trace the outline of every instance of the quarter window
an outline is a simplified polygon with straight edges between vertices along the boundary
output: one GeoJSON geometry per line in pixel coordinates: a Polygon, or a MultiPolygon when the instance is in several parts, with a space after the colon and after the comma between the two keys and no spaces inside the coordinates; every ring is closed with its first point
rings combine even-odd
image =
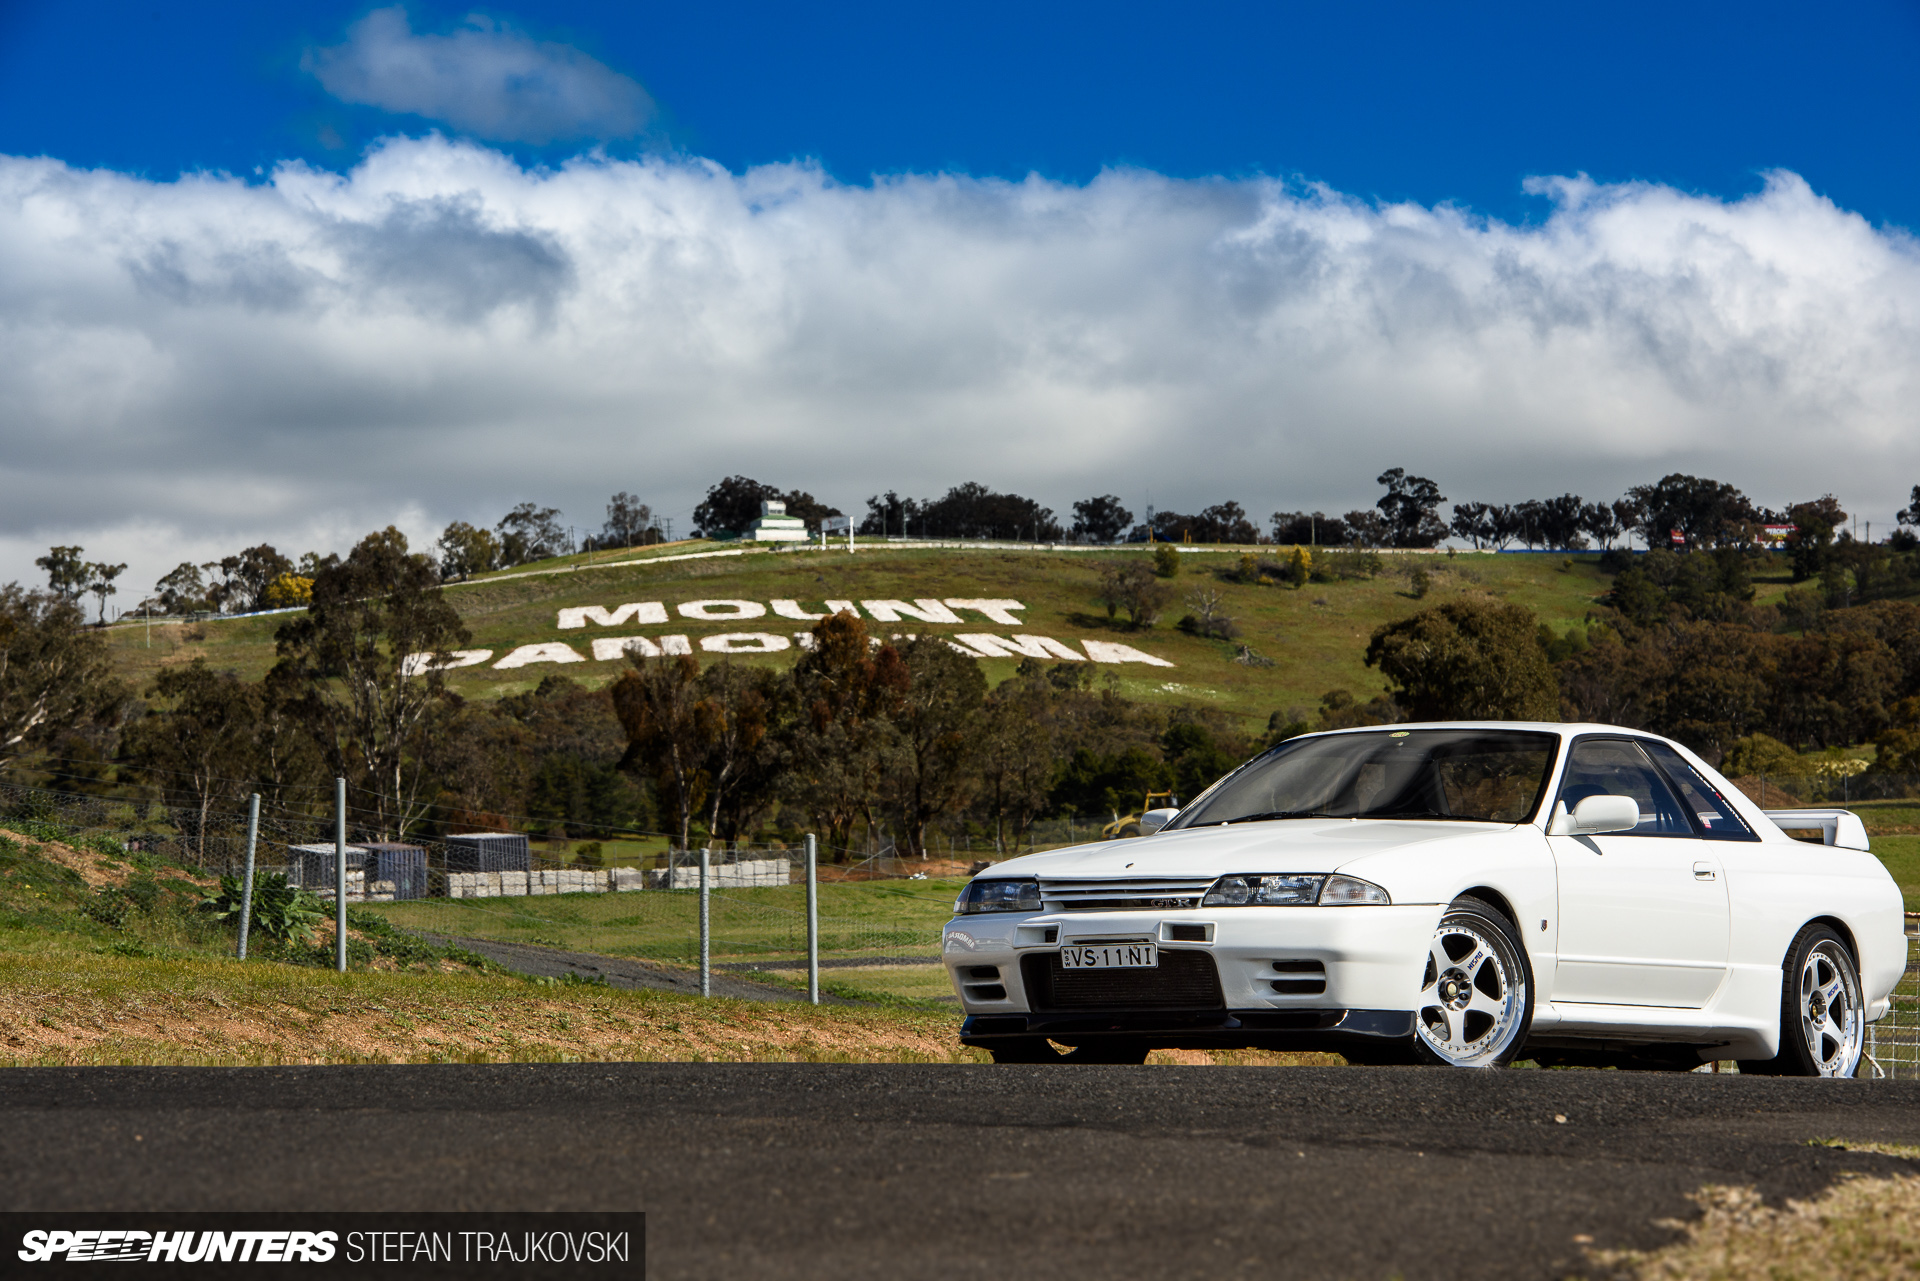
{"type": "Polygon", "coordinates": [[[1595,795],[1631,796],[1639,806],[1641,822],[1624,835],[1675,836],[1691,837],[1697,835],[1677,797],[1640,746],[1632,741],[1609,739],[1585,739],[1573,745],[1559,798],[1570,813],[1582,799],[1595,795]]]}
{"type": "Polygon", "coordinates": [[[1758,840],[1739,817],[1726,798],[1676,752],[1665,744],[1648,742],[1643,746],[1660,765],[1679,791],[1683,802],[1696,817],[1706,838],[1720,840],[1758,840]]]}

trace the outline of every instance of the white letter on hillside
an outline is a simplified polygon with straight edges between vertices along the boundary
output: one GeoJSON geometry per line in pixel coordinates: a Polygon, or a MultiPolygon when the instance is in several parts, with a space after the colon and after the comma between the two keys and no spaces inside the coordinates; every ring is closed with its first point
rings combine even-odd
{"type": "Polygon", "coordinates": [[[778,616],[798,621],[816,621],[829,617],[828,613],[815,614],[803,610],[796,600],[784,599],[775,599],[770,602],[774,613],[778,616]]]}
{"type": "Polygon", "coordinates": [[[703,621],[724,621],[753,619],[763,617],[767,611],[765,606],[756,601],[728,599],[724,600],[698,600],[679,604],[676,609],[683,617],[703,621]]]}
{"type": "Polygon", "coordinates": [[[1090,659],[1096,662],[1113,664],[1135,662],[1162,667],[1174,667],[1174,663],[1145,653],[1124,644],[1087,639],[1082,642],[1090,659]]]}
{"type": "Polygon", "coordinates": [[[1016,635],[1008,640],[988,634],[959,634],[955,639],[980,651],[987,657],[1013,657],[1017,655],[1041,659],[1052,658],[1068,661],[1085,661],[1082,655],[1053,638],[1029,635],[1016,635]]]}
{"type": "Polygon", "coordinates": [[[541,662],[572,663],[587,661],[566,643],[550,642],[519,646],[493,665],[495,670],[510,669],[541,662]]]}
{"type": "Polygon", "coordinates": [[[605,626],[620,626],[631,620],[635,625],[663,625],[669,621],[664,605],[659,602],[626,603],[610,611],[600,606],[590,606],[561,609],[558,614],[558,629],[576,629],[585,627],[589,621],[605,626]]]}
{"type": "Polygon", "coordinates": [[[993,622],[1010,626],[1020,626],[1024,620],[1011,616],[1010,610],[1024,610],[1025,606],[1017,600],[1001,599],[967,599],[949,598],[943,603],[956,609],[968,609],[980,612],[993,622]]]}
{"type": "Polygon", "coordinates": [[[595,638],[592,642],[592,654],[595,661],[609,661],[621,659],[628,652],[638,653],[644,657],[659,657],[662,652],[659,646],[647,637],[635,636],[619,638],[595,638]]]}
{"type": "Polygon", "coordinates": [[[874,620],[884,622],[898,622],[902,614],[920,621],[932,623],[959,624],[963,621],[937,599],[919,598],[911,606],[900,600],[864,600],[860,602],[874,620]]]}
{"type": "Polygon", "coordinates": [[[766,633],[728,633],[703,637],[700,642],[701,650],[708,652],[735,654],[768,653],[786,650],[791,647],[791,642],[782,636],[766,633]]]}
{"type": "Polygon", "coordinates": [[[402,677],[411,677],[435,670],[445,670],[474,665],[485,662],[492,657],[492,650],[450,650],[446,661],[435,663],[433,653],[418,653],[406,655],[402,662],[401,673],[402,677]]]}
{"type": "Polygon", "coordinates": [[[853,602],[844,600],[828,600],[824,602],[827,609],[836,613],[843,613],[857,618],[861,615],[853,602]]]}

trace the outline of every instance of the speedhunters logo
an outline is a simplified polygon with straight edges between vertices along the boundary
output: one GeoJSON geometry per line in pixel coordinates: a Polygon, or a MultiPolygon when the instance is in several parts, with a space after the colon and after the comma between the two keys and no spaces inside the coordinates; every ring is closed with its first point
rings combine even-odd
{"type": "MultiPolygon", "coordinates": [[[[516,1277],[644,1276],[644,1216],[640,1214],[214,1214],[38,1215],[2,1214],[9,1251],[0,1257],[0,1272],[15,1275],[39,1273],[24,1264],[94,1265],[122,1278],[156,1267],[176,1274],[181,1265],[210,1265],[223,1276],[257,1271],[283,1275],[290,1266],[301,1276],[466,1276],[493,1271],[516,1277]]],[[[85,1275],[62,1265],[55,1276],[85,1275]]]]}

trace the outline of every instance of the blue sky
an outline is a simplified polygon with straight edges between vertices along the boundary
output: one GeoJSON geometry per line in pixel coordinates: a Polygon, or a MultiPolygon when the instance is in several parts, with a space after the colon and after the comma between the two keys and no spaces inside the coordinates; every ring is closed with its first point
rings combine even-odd
{"type": "Polygon", "coordinates": [[[1509,501],[1570,491],[1602,499],[1673,470],[1713,474],[1776,506],[1830,492],[1884,530],[1920,476],[1920,94],[1920,5],[1299,5],[546,5],[531,7],[0,3],[0,492],[0,578],[37,578],[30,561],[56,541],[133,564],[131,583],[265,539],[288,551],[337,549],[389,521],[425,542],[451,519],[490,523],[519,500],[549,503],[589,527],[618,488],[683,521],[711,482],[738,471],[854,509],[882,489],[933,495],[966,478],[1034,495],[1059,510],[1099,492],[1186,511],[1231,498],[1254,513],[1367,505],[1386,467],[1433,476],[1451,499],[1509,501]]]}
{"type": "MultiPolygon", "coordinates": [[[[1920,5],[1907,1],[1834,6],[1740,3],[1298,5],[1293,3],[837,5],[585,3],[482,7],[538,38],[573,45],[643,85],[662,106],[671,144],[734,168],[810,156],[847,182],[878,173],[939,170],[1084,181],[1104,166],[1133,164],[1174,176],[1296,174],[1369,199],[1456,203],[1513,221],[1540,213],[1519,186],[1527,175],[1586,173],[1601,181],[1646,180],[1726,196],[1754,191],[1764,170],[1784,167],[1870,220],[1912,226],[1920,215],[1920,5]]],[[[0,151],[165,175],[201,167],[244,173],[292,157],[339,169],[373,138],[427,121],[337,102],[300,65],[307,48],[332,44],[370,7],[321,4],[11,2],[0,19],[0,151]]],[[[415,30],[443,30],[473,10],[464,6],[409,4],[415,30]]],[[[513,149],[528,159],[551,159],[562,147],[513,149]]]]}

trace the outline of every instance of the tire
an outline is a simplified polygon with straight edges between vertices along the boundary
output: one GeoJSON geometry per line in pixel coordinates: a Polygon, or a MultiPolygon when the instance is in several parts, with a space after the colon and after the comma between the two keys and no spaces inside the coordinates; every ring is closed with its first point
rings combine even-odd
{"type": "Polygon", "coordinates": [[[1791,1076],[1850,1077],[1856,1074],[1863,1057],[1865,1034],[1864,1008],[1857,965],[1845,941],[1830,927],[1811,923],[1798,933],[1783,962],[1779,1053],[1772,1060],[1739,1062],[1742,1074],[1791,1076]]]}
{"type": "Polygon", "coordinates": [[[1429,950],[1411,1047],[1417,1061],[1431,1066],[1497,1068],[1510,1066],[1526,1042],[1534,1007],[1534,983],[1526,950],[1515,926],[1496,908],[1472,896],[1462,896],[1452,903],[1437,928],[1429,950]]]}

